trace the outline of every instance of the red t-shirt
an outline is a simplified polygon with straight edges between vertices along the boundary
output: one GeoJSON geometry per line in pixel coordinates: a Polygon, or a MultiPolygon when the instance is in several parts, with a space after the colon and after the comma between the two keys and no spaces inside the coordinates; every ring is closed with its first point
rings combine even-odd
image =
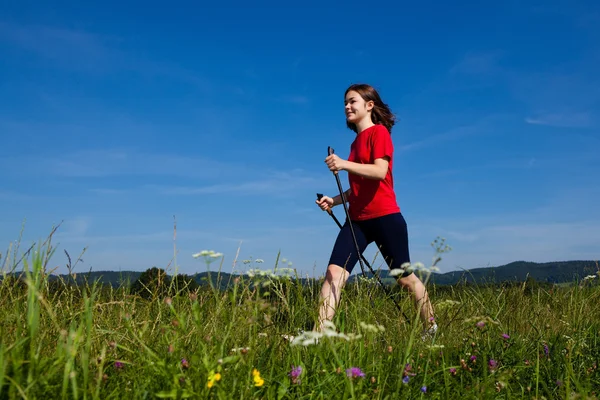
{"type": "Polygon", "coordinates": [[[382,216],[400,211],[393,187],[392,169],[393,165],[393,146],[391,135],[385,126],[377,124],[359,133],[352,144],[348,161],[364,164],[373,164],[375,159],[386,156],[390,158],[388,170],[384,180],[377,180],[366,178],[350,173],[348,175],[351,190],[349,198],[349,212],[351,220],[363,220],[382,216]]]}

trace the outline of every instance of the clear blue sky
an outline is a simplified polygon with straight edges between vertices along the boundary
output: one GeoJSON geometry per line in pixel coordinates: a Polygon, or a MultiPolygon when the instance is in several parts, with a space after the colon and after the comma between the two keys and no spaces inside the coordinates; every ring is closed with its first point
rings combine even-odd
{"type": "MultiPolygon", "coordinates": [[[[64,221],[54,239],[58,249],[50,265],[64,273],[65,249],[75,258],[87,246],[84,261],[76,270],[144,270],[153,266],[167,268],[174,254],[173,225],[177,221],[177,270],[187,273],[206,270],[204,264],[190,255],[205,249],[224,253],[224,271],[229,271],[239,248],[237,272],[247,267],[241,261],[252,257],[265,260],[258,267],[271,269],[278,251],[303,275],[322,275],[338,230],[334,222],[314,204],[316,193],[337,194],[336,181],[323,162],[329,145],[346,158],[354,133],[345,127],[342,95],[349,84],[363,81],[375,86],[400,120],[392,132],[395,148],[394,174],[398,201],[409,226],[412,260],[429,266],[433,254],[430,243],[439,235],[454,249],[440,263],[441,271],[501,265],[513,261],[595,260],[600,258],[600,28],[600,8],[596,1],[466,2],[455,3],[375,2],[234,2],[138,4],[108,0],[101,2],[3,2],[0,8],[0,238],[2,256],[25,224],[21,250],[46,236],[54,225],[64,221]]],[[[343,207],[335,208],[336,216],[343,221],[343,207]]],[[[346,172],[341,174],[344,189],[348,187],[346,172]]],[[[374,245],[366,252],[369,259],[375,255],[374,245]]],[[[379,256],[373,266],[383,265],[379,256]]]]}

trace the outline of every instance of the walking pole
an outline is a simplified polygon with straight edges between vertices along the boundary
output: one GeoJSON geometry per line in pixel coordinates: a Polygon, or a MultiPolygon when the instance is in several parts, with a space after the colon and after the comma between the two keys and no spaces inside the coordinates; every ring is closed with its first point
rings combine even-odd
{"type": "MultiPolygon", "coordinates": [[[[352,223],[350,219],[345,197],[339,176],[335,170],[333,173],[335,177],[342,201],[347,219],[351,232],[357,253],[359,257],[359,260],[363,276],[367,277],[363,265],[363,260],[377,280],[388,297],[392,300],[396,307],[403,315],[408,323],[410,324],[410,320],[396,301],[392,297],[387,288],[380,279],[378,274],[375,273],[368,262],[361,253],[356,239],[352,223]]],[[[341,230],[342,226],[339,221],[335,216],[332,210],[328,208],[328,213],[334,220],[341,230]]],[[[334,154],[334,149],[328,146],[328,155],[334,154]]],[[[318,192],[317,197],[319,200],[324,196],[318,192]]]]}
{"type": "MultiPolygon", "coordinates": [[[[334,176],[335,176],[338,188],[346,216],[351,232],[354,243],[359,259],[361,270],[364,276],[366,276],[362,259],[360,256],[361,255],[354,231],[353,226],[351,222],[348,210],[346,203],[346,198],[342,188],[341,182],[337,171],[333,171],[334,176]]],[[[328,146],[328,155],[334,154],[334,149],[328,146]]]]}

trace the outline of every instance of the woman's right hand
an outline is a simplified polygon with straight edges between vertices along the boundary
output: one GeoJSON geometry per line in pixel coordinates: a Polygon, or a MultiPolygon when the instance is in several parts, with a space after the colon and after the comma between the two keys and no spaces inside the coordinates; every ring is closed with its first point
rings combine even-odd
{"type": "Polygon", "coordinates": [[[324,211],[328,211],[330,209],[334,206],[334,202],[332,198],[328,196],[324,196],[320,199],[316,200],[316,204],[324,211]]]}

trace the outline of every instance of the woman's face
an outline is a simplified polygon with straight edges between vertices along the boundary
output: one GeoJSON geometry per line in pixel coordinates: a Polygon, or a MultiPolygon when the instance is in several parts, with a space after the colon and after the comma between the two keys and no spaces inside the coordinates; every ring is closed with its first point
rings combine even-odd
{"type": "Polygon", "coordinates": [[[362,98],[358,92],[353,91],[349,91],[346,95],[344,103],[345,105],[345,112],[346,118],[348,122],[356,124],[360,121],[369,116],[369,112],[372,108],[372,102],[367,102],[362,98]]]}

